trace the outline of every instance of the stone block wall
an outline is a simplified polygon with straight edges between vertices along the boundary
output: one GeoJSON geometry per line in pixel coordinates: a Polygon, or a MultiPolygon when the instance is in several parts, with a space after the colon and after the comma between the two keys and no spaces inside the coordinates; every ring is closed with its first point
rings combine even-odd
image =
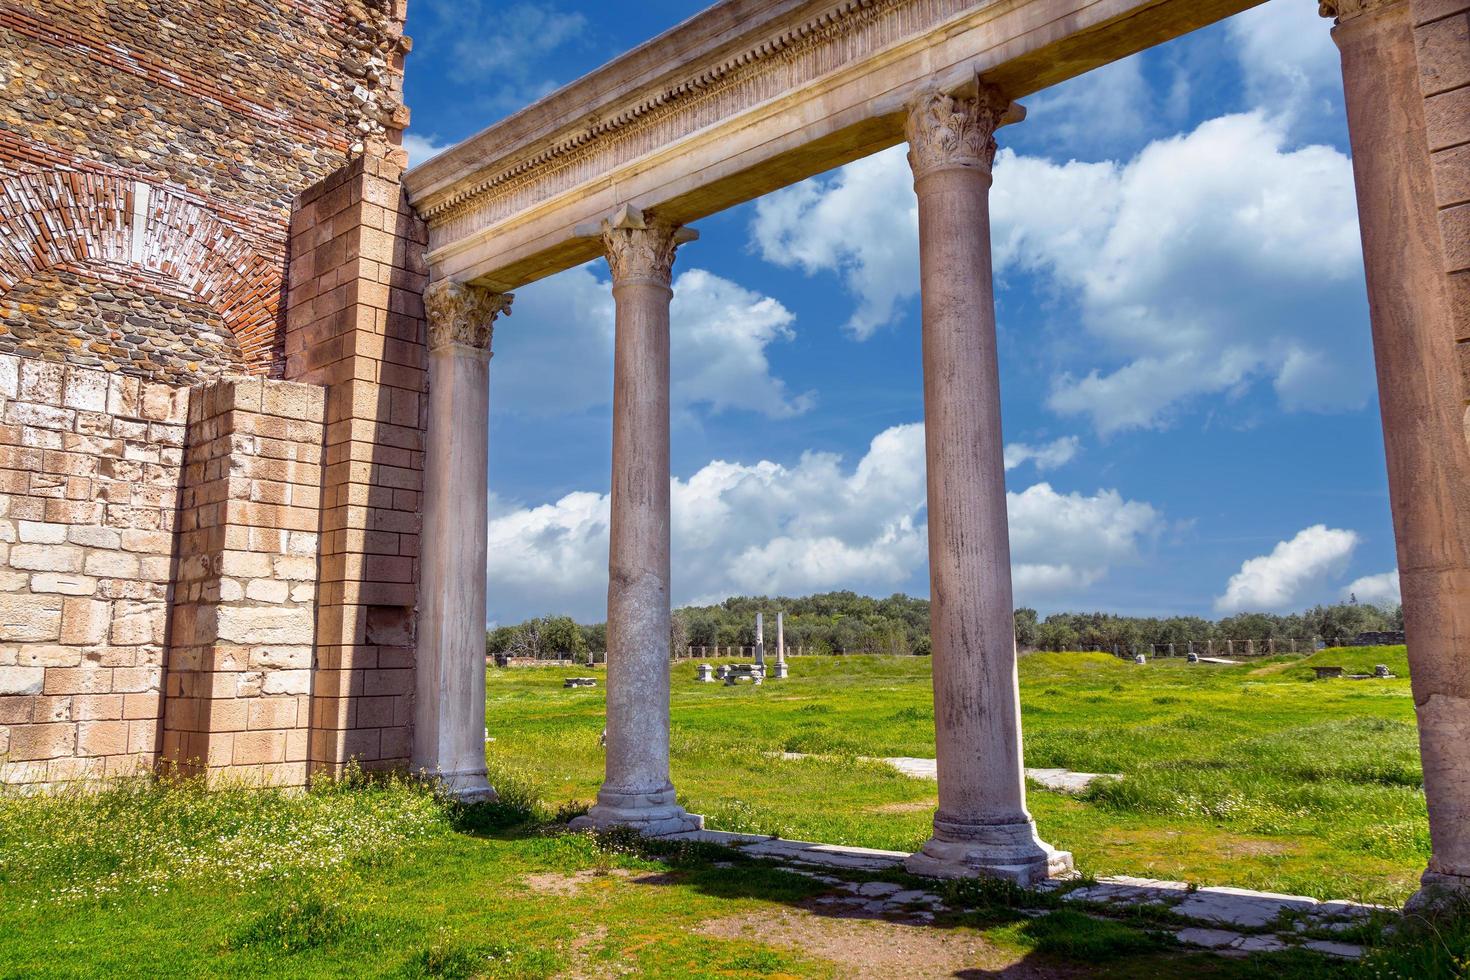
{"type": "Polygon", "coordinates": [[[1450,292],[1456,323],[1456,335],[1464,378],[1466,402],[1470,406],[1470,0],[1413,0],[1414,33],[1425,105],[1425,119],[1450,292]]]}
{"type": "Polygon", "coordinates": [[[0,782],[30,784],[119,775],[153,764],[157,746],[173,536],[188,394],[184,388],[40,360],[0,354],[0,782]]]}
{"type": "Polygon", "coordinates": [[[335,770],[352,757],[369,767],[406,767],[410,756],[416,600],[427,382],[423,290],[427,280],[426,229],[408,206],[400,182],[402,168],[395,161],[368,155],[301,195],[293,220],[286,342],[287,378],[323,385],[327,389],[324,480],[312,747],[313,768],[335,770]]]}
{"type": "Polygon", "coordinates": [[[250,783],[297,786],[306,783],[312,676],[324,398],[320,387],[259,379],[226,379],[194,389],[190,402],[179,519],[162,757],[188,771],[250,783]]]}

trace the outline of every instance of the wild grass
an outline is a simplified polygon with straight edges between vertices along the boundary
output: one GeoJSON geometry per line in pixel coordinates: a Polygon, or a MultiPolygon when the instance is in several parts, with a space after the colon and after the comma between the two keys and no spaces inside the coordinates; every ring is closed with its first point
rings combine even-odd
{"type": "MultiPolygon", "coordinates": [[[[1270,657],[1231,667],[1158,660],[1140,667],[1103,654],[1034,654],[1020,661],[1026,764],[1124,776],[1099,783],[1078,799],[1032,788],[1030,803],[1046,839],[1073,851],[1081,867],[1095,873],[1124,873],[1395,903],[1411,894],[1428,856],[1428,831],[1406,659],[1402,647],[1327,650],[1310,657],[1270,657]],[[1315,681],[1314,665],[1331,664],[1366,673],[1386,662],[1397,680],[1315,681]]],[[[914,850],[926,838],[935,798],[934,784],[903,777],[871,757],[934,755],[931,677],[927,658],[830,657],[794,659],[791,678],[757,688],[698,684],[691,662],[674,668],[672,715],[675,782],[689,807],[717,828],[900,850],[914,850]],[[797,760],[779,758],[784,751],[815,756],[797,760]]],[[[602,777],[603,689],[562,690],[565,670],[528,668],[490,672],[488,717],[491,761],[522,773],[549,800],[590,802],[602,777]]]]}
{"type": "MultiPolygon", "coordinates": [[[[717,918],[760,922],[823,891],[814,880],[706,845],[567,833],[557,825],[587,805],[601,778],[602,691],[563,691],[557,670],[495,671],[490,680],[491,770],[501,801],[466,809],[410,781],[353,776],[300,793],[205,789],[193,781],[128,779],[98,792],[0,797],[0,977],[546,977],[615,974],[657,978],[844,975],[842,969],[799,948],[770,943],[758,928],[735,939],[710,937],[701,930],[717,918]]],[[[1120,871],[1338,895],[1358,892],[1393,899],[1405,894],[1428,849],[1404,682],[1315,682],[1304,665],[1284,660],[1194,673],[1179,663],[1136,668],[1103,658],[1046,656],[1022,661],[1029,763],[1124,774],[1077,800],[1033,790],[1031,800],[1044,836],[1073,850],[1087,872],[1120,871]]],[[[935,788],[862,757],[927,754],[933,723],[926,660],[797,660],[791,681],[733,689],[695,686],[689,664],[675,669],[674,773],[687,805],[722,826],[897,848],[914,847],[926,835],[935,788]],[[819,758],[781,760],[792,745],[810,746],[819,758]]],[[[1115,977],[1155,977],[1184,971],[1221,978],[1430,978],[1470,976],[1470,915],[1412,922],[1373,951],[1362,968],[1299,953],[1233,961],[1177,949],[1155,919],[1098,920],[995,882],[961,882],[943,889],[955,912],[945,923],[1025,969],[1115,977]]],[[[1358,655],[1405,673],[1401,653],[1376,651],[1358,655]]]]}

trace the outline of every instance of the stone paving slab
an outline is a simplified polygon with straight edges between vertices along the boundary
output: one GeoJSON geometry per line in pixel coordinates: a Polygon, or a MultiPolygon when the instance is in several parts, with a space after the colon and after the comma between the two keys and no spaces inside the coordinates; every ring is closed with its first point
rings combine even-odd
{"type": "Polygon", "coordinates": [[[699,840],[737,848],[749,855],[806,864],[854,870],[887,870],[901,867],[909,855],[905,852],[901,852],[788,840],[765,836],[704,830],[669,836],[675,839],[699,840]]]}
{"type": "MultiPolygon", "coordinates": [[[[1102,778],[1123,779],[1121,774],[1103,774],[1075,772],[1057,768],[1029,768],[1024,770],[1027,778],[1052,791],[1070,794],[1078,794],[1084,791],[1095,781],[1102,778]]],[[[886,763],[910,778],[937,780],[937,760],[928,758],[906,757],[864,758],[864,761],[880,761],[886,763]]],[[[788,760],[796,760],[819,757],[803,753],[781,752],[778,757],[788,760]]]]}

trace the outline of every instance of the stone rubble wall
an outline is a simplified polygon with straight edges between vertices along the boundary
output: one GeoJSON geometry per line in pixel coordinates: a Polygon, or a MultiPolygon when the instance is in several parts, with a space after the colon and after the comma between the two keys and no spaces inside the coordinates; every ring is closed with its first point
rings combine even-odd
{"type": "Polygon", "coordinates": [[[287,378],[326,386],[326,444],[317,629],[317,669],[312,696],[312,768],[333,771],[355,758],[367,768],[406,767],[410,758],[415,628],[427,381],[423,289],[427,281],[426,228],[408,205],[401,184],[402,167],[393,160],[367,154],[300,196],[292,224],[290,290],[286,334],[287,378]]]}
{"type": "Polygon", "coordinates": [[[122,775],[153,764],[157,746],[175,516],[188,396],[185,388],[0,353],[0,783],[31,784],[122,775]]]}
{"type": "Polygon", "coordinates": [[[55,0],[46,4],[0,2],[0,350],[188,384],[241,370],[280,377],[282,312],[289,220],[295,195],[366,152],[407,162],[398,144],[409,116],[402,103],[405,0],[293,0],[244,6],[227,0],[116,3],[93,0],[55,0]]]}
{"type": "Polygon", "coordinates": [[[301,785],[307,781],[323,425],[325,394],[320,387],[259,379],[227,379],[194,389],[190,402],[180,510],[164,719],[163,758],[185,770],[252,784],[301,785]]]}
{"type": "Polygon", "coordinates": [[[1425,99],[1425,119],[1442,234],[1462,372],[1466,380],[1465,399],[1470,406],[1470,0],[1413,0],[1414,32],[1420,72],[1421,89],[1425,99]]]}

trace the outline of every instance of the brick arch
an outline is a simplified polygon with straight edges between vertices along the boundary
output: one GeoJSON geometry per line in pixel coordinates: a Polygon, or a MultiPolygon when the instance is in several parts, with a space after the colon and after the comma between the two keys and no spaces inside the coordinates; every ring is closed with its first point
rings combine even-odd
{"type": "Polygon", "coordinates": [[[19,283],[57,266],[76,270],[99,266],[117,270],[140,269],[153,280],[178,283],[185,296],[218,312],[240,347],[246,365],[263,370],[271,365],[283,271],[246,237],[182,193],[117,175],[54,170],[0,177],[0,297],[19,283]]]}

